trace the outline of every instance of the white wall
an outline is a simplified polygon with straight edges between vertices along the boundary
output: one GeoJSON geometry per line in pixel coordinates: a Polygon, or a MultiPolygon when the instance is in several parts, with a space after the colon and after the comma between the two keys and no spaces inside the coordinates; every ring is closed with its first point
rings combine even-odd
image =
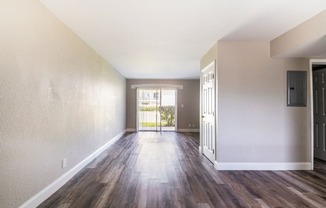
{"type": "Polygon", "coordinates": [[[267,163],[310,162],[310,104],[308,100],[308,107],[286,107],[286,74],[287,70],[309,70],[309,61],[305,59],[274,59],[270,58],[270,48],[268,42],[218,42],[218,122],[217,161],[224,163],[267,163]]]}
{"type": "Polygon", "coordinates": [[[55,17],[37,0],[5,0],[0,2],[0,164],[0,208],[17,207],[55,180],[125,129],[126,80],[109,64],[98,55],[55,17]],[[68,166],[64,169],[60,168],[63,157],[68,159],[68,166]]]}

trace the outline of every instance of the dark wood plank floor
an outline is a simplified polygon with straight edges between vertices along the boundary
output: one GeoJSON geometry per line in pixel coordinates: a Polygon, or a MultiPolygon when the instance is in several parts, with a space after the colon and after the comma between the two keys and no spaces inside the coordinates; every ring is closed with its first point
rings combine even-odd
{"type": "Polygon", "coordinates": [[[326,207],[326,163],[316,160],[315,171],[216,171],[208,161],[198,153],[198,134],[162,133],[148,132],[144,133],[135,133],[127,134],[91,163],[47,200],[38,207],[82,208],[97,207],[146,207],[150,208],[157,207],[184,207],[188,208],[197,207],[205,208],[212,207],[225,207],[229,208],[236,207],[260,207],[264,208],[273,207],[291,207],[295,208],[312,207],[326,207]]]}

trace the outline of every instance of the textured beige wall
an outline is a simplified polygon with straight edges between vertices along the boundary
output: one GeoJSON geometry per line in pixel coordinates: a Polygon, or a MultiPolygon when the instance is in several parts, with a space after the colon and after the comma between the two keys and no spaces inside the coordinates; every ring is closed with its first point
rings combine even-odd
{"type": "Polygon", "coordinates": [[[164,84],[183,85],[183,89],[178,89],[177,92],[177,129],[199,129],[199,80],[139,80],[131,79],[127,81],[127,117],[126,124],[128,129],[136,129],[136,111],[137,89],[131,89],[131,85],[140,84],[164,84]],[[191,124],[195,124],[195,127],[188,127],[189,122],[191,124]],[[182,109],[181,106],[183,103],[184,107],[182,109]]]}
{"type": "MultiPolygon", "coordinates": [[[[271,59],[269,43],[259,42],[242,43],[220,42],[218,46],[219,55],[218,60],[218,72],[219,76],[218,91],[218,117],[219,125],[217,151],[217,157],[219,162],[310,162],[310,104],[308,99],[308,107],[286,107],[286,74],[287,70],[309,70],[309,61],[305,59],[271,59]]],[[[308,83],[308,93],[310,92],[308,83]]]]}
{"type": "Polygon", "coordinates": [[[291,30],[287,32],[275,39],[271,41],[270,46],[271,44],[271,55],[272,57],[284,54],[300,48],[301,47],[307,45],[312,44],[323,39],[326,35],[326,11],[323,11],[314,17],[299,25],[291,30]]]}
{"type": "Polygon", "coordinates": [[[126,80],[114,69],[43,7],[39,1],[33,0],[6,0],[0,2],[0,164],[0,208],[17,207],[41,190],[125,129],[125,104],[126,80]],[[63,157],[68,159],[68,167],[64,169],[60,168],[63,157]]]}

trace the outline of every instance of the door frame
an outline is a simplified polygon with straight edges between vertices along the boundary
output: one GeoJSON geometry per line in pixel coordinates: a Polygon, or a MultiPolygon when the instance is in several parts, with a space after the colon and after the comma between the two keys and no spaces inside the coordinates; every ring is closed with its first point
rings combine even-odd
{"type": "Polygon", "coordinates": [[[203,112],[202,107],[203,109],[202,101],[203,103],[202,97],[202,93],[203,87],[202,89],[203,81],[203,72],[213,65],[214,67],[214,103],[215,101],[214,110],[214,134],[215,139],[214,143],[215,147],[214,158],[214,166],[217,170],[217,139],[218,131],[217,133],[218,127],[217,129],[218,123],[218,101],[217,83],[217,76],[218,78],[217,69],[217,64],[216,60],[214,60],[208,64],[202,69],[200,71],[200,118],[200,139],[199,152],[202,156],[203,154],[203,135],[202,133],[203,129],[202,124],[203,126],[203,117],[202,119],[203,112]]]}
{"type": "Polygon", "coordinates": [[[314,168],[314,114],[313,109],[314,111],[313,93],[313,72],[312,65],[315,64],[325,64],[326,66],[326,59],[310,59],[309,62],[309,82],[310,91],[309,89],[310,95],[309,94],[310,100],[310,122],[311,120],[310,129],[311,133],[310,135],[311,153],[311,170],[315,169],[314,168]]]}
{"type": "MultiPolygon", "coordinates": [[[[136,132],[143,131],[139,129],[139,90],[154,89],[158,89],[160,92],[160,104],[162,100],[162,90],[166,89],[175,90],[175,128],[174,132],[177,132],[177,124],[178,100],[178,89],[183,89],[183,86],[180,87],[180,85],[159,85],[146,84],[142,85],[137,85],[132,86],[132,89],[136,88],[136,132]]],[[[159,130],[154,130],[157,132],[162,132],[162,125],[161,127],[160,125],[159,130]]],[[[146,131],[146,130],[142,130],[144,131],[146,131]]],[[[157,124],[157,119],[156,122],[157,124]]]]}

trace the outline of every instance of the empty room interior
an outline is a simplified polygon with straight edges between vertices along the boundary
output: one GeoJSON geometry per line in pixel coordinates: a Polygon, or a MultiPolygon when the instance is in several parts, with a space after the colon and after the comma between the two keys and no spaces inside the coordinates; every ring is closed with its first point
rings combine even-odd
{"type": "Polygon", "coordinates": [[[62,208],[101,207],[184,207],[188,208],[239,207],[270,208],[274,207],[313,208],[326,207],[326,82],[326,0],[301,1],[249,0],[245,1],[225,0],[137,0],[92,0],[0,0],[0,208],[58,207],[62,208]]]}

